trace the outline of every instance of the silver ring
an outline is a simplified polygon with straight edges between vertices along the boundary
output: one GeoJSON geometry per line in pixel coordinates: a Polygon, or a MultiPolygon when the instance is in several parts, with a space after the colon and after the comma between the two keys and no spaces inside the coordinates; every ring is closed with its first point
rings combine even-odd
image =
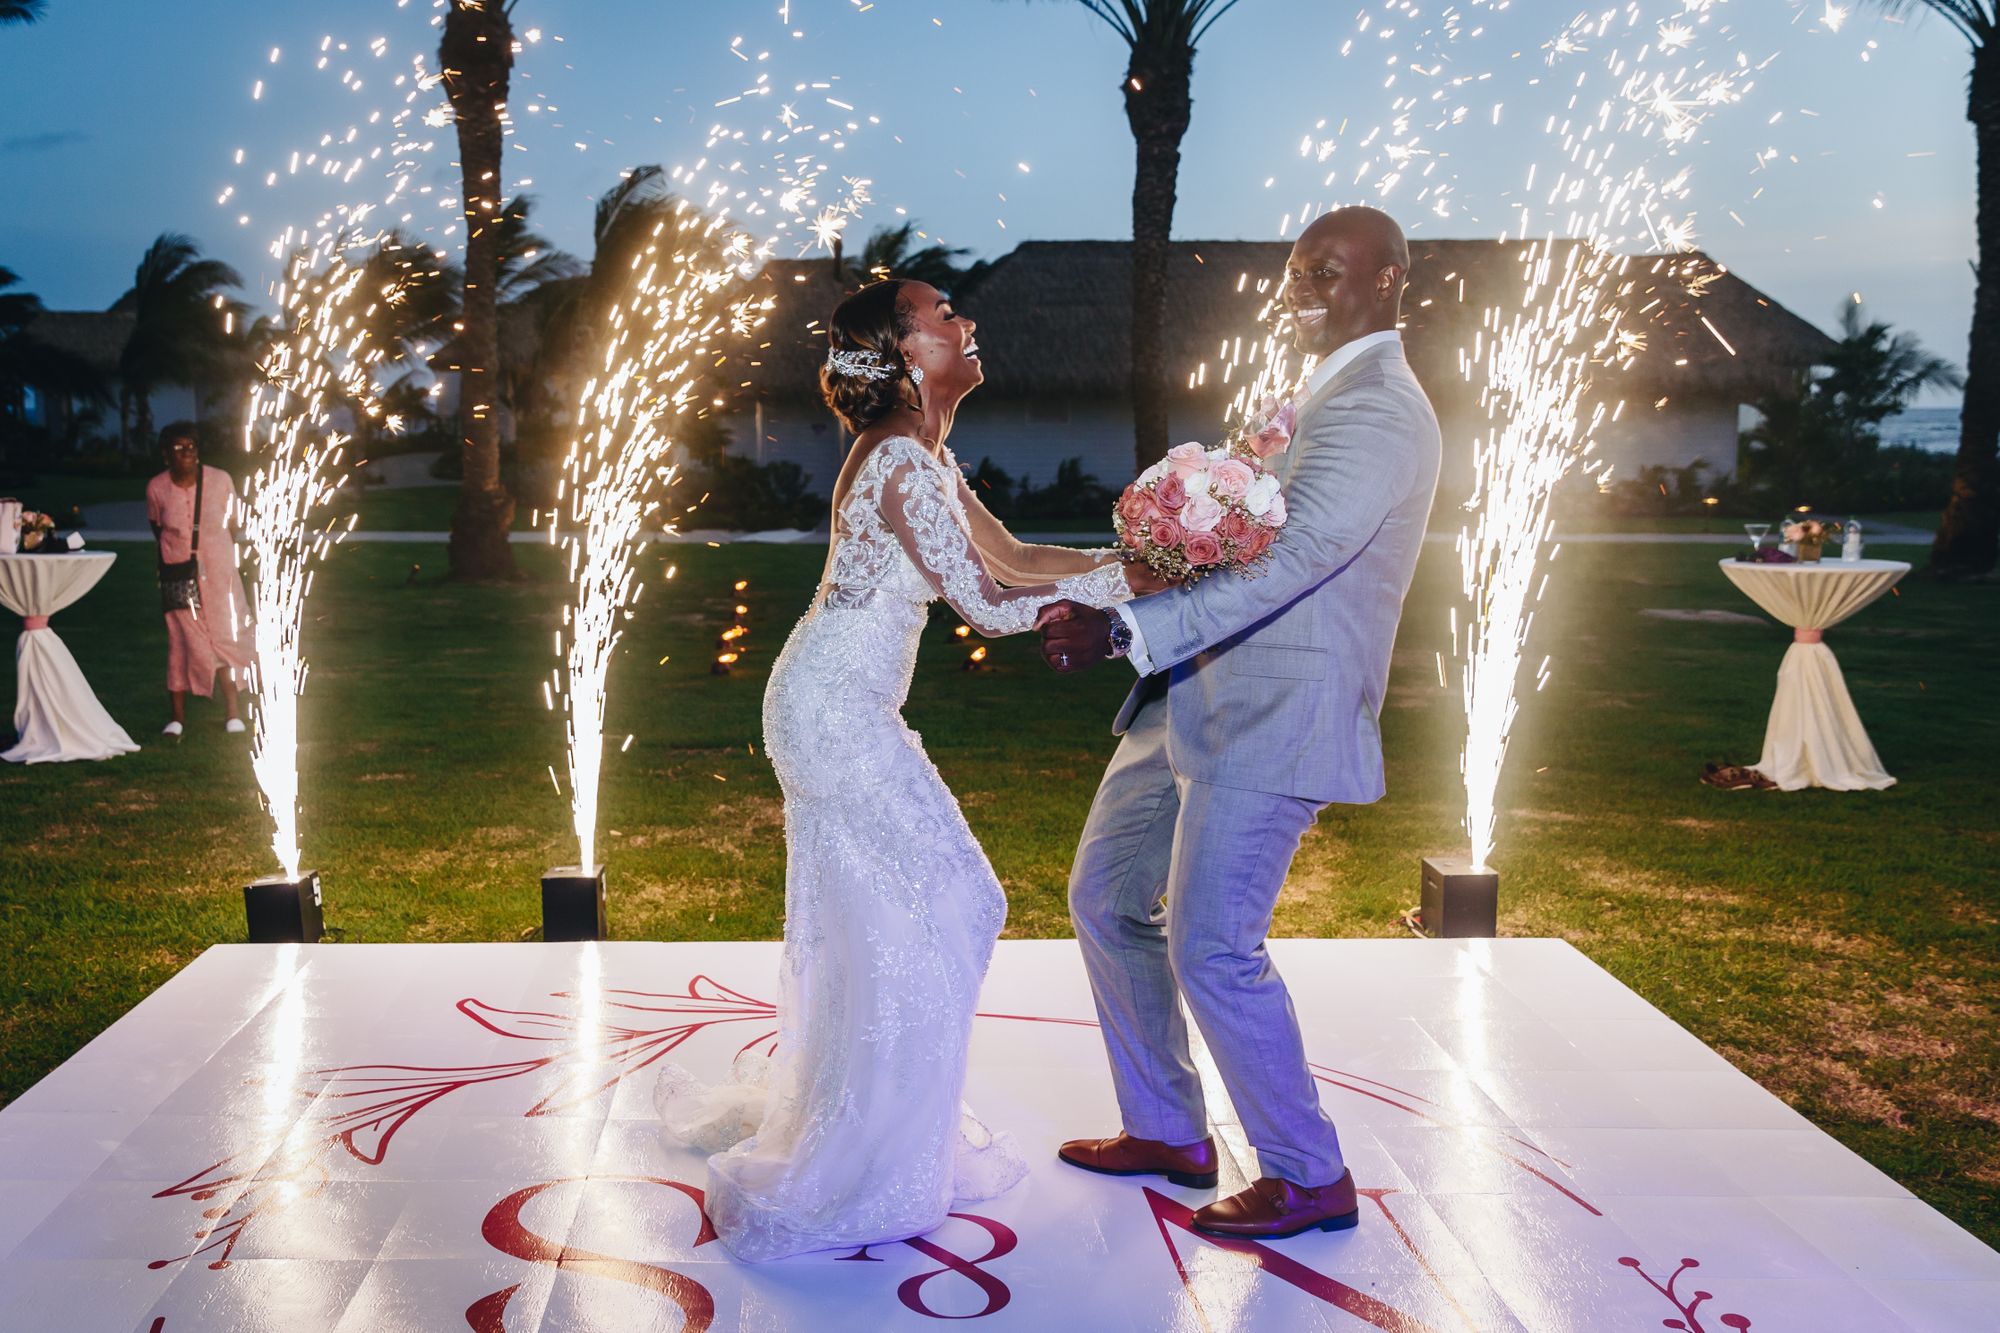
{"type": "Polygon", "coordinates": [[[1062,668],[1067,669],[1069,662],[1068,658],[1066,654],[1059,654],[1059,662],[1062,668]]]}

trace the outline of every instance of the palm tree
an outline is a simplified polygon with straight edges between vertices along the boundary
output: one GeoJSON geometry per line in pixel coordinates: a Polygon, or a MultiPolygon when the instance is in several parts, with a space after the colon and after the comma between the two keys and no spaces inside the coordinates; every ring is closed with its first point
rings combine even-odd
{"type": "Polygon", "coordinates": [[[559,249],[531,228],[530,221],[535,202],[531,196],[517,196],[506,204],[501,216],[497,287],[499,300],[503,303],[518,300],[545,284],[576,278],[588,271],[582,260],[559,249]]]}
{"type": "Polygon", "coordinates": [[[574,305],[576,293],[589,271],[585,262],[555,247],[529,225],[534,203],[529,196],[518,196],[503,209],[497,285],[500,303],[498,314],[497,370],[500,399],[513,414],[517,433],[542,413],[553,358],[547,336],[557,318],[574,305]]]}
{"type": "MultiPolygon", "coordinates": [[[[392,374],[398,365],[421,360],[451,339],[460,308],[460,277],[455,268],[439,258],[428,246],[391,229],[372,245],[362,262],[362,288],[370,297],[356,314],[369,342],[382,350],[382,361],[374,373],[378,376],[392,374]]],[[[359,403],[350,403],[362,459],[367,457],[373,442],[375,417],[359,403]]]]}
{"type": "Polygon", "coordinates": [[[1761,420],[1743,435],[1742,478],[1758,490],[1763,501],[1789,506],[1807,498],[1826,508],[1861,508],[1884,489],[1879,426],[1926,389],[1962,387],[1964,378],[1951,363],[1928,352],[1912,333],[1894,333],[1886,323],[1869,320],[1859,302],[1849,300],[1840,311],[1841,337],[1825,360],[1824,374],[1802,373],[1785,392],[1769,395],[1755,404],[1761,420]]]}
{"type": "Polygon", "coordinates": [[[21,411],[25,389],[31,388],[72,398],[108,400],[109,396],[99,372],[86,359],[36,338],[31,327],[44,310],[40,299],[29,293],[7,290],[18,285],[19,279],[12,271],[0,266],[0,431],[8,430],[21,411]]]}
{"type": "Polygon", "coordinates": [[[501,481],[497,406],[499,261],[502,238],[503,124],[516,45],[511,20],[515,0],[449,0],[439,50],[445,88],[455,119],[460,154],[462,207],[467,229],[459,332],[463,478],[450,536],[449,569],[453,579],[492,579],[515,576],[516,569],[508,537],[515,505],[501,481]]]}
{"type": "Polygon", "coordinates": [[[43,17],[45,8],[45,0],[0,0],[0,24],[11,23],[32,24],[43,17]]]}
{"type": "Polygon", "coordinates": [[[1843,421],[1850,423],[1857,432],[1872,435],[1882,422],[1908,405],[1919,393],[1931,388],[1958,389],[1966,380],[1948,360],[1931,354],[1911,332],[1894,333],[1886,322],[1869,319],[1859,300],[1844,301],[1840,314],[1841,336],[1824,362],[1828,372],[1815,385],[1843,421]]]}
{"type": "MultiPolygon", "coordinates": [[[[628,291],[634,260],[651,239],[656,225],[671,217],[679,205],[662,166],[640,165],[620,173],[620,181],[599,197],[594,209],[592,257],[587,265],[566,255],[552,262],[548,274],[515,301],[515,327],[524,333],[523,351],[532,346],[534,365],[519,368],[537,381],[570,379],[594,349],[593,336],[628,291]]],[[[519,271],[523,283],[540,257],[519,271]]],[[[533,238],[524,228],[518,235],[533,238]]]]}
{"type": "Polygon", "coordinates": [[[1190,124],[1192,69],[1198,43],[1236,0],[1077,0],[1123,37],[1131,53],[1122,90],[1127,118],[1137,148],[1132,203],[1132,310],[1130,390],[1133,401],[1136,463],[1142,468],[1163,456],[1168,446],[1168,406],[1170,383],[1165,336],[1169,248],[1176,197],[1180,144],[1190,124]]]}
{"type": "Polygon", "coordinates": [[[1932,572],[1953,578],[1989,574],[2000,561],[2000,0],[1879,0],[1883,8],[1893,13],[1921,7],[1941,16],[1972,48],[1967,115],[1974,129],[1976,152],[1975,295],[1967,364],[1969,370],[1961,415],[1961,434],[1951,495],[1931,551],[1932,572]]]}
{"type": "Polygon", "coordinates": [[[0,333],[10,334],[21,331],[43,311],[43,305],[38,297],[24,292],[11,292],[6,289],[18,286],[20,277],[11,270],[0,266],[0,333]]]}
{"type": "Polygon", "coordinates": [[[976,265],[968,270],[956,262],[970,252],[966,248],[950,247],[939,243],[917,246],[916,224],[910,220],[897,226],[880,228],[870,235],[859,256],[843,261],[844,277],[857,284],[893,277],[924,282],[946,293],[961,295],[966,278],[983,270],[985,265],[976,265]]]}
{"type": "Polygon", "coordinates": [[[240,346],[229,330],[247,307],[223,294],[228,289],[242,286],[239,274],[223,261],[203,258],[194,238],[178,233],[163,233],[151,244],[135,270],[133,285],[111,307],[112,312],[133,314],[135,325],[120,355],[118,368],[121,382],[121,433],[128,424],[142,444],[149,445],[153,433],[150,394],[163,384],[195,385],[229,376],[236,365],[240,346]]]}

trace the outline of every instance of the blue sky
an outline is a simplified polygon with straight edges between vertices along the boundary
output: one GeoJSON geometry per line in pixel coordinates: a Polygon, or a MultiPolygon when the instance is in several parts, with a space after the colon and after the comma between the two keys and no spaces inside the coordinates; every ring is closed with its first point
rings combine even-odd
{"type": "MultiPolygon", "coordinates": [[[[874,181],[865,230],[903,208],[937,236],[991,256],[1025,239],[1127,236],[1132,150],[1119,95],[1123,44],[1074,0],[816,0],[754,0],[520,0],[515,23],[544,35],[521,56],[513,101],[518,127],[509,166],[539,200],[539,223],[560,245],[586,250],[590,201],[628,164],[693,162],[708,124],[767,125],[776,99],[716,109],[761,69],[780,83],[827,81],[795,102],[824,119],[832,96],[881,121],[845,138],[838,169],[874,181]]],[[[143,247],[161,230],[184,230],[244,271],[254,295],[269,278],[268,240],[311,196],[260,193],[261,170],[388,99],[388,78],[412,52],[435,48],[428,0],[196,0],[170,7],[134,0],[54,0],[42,25],[0,31],[0,260],[54,308],[99,308],[118,297],[143,247]],[[369,82],[364,95],[344,93],[336,76],[351,65],[369,82]],[[314,70],[324,34],[351,44],[314,70]],[[369,57],[366,41],[386,37],[389,57],[369,57]]],[[[1962,360],[1971,293],[1973,144],[1964,114],[1965,47],[1941,22],[1890,22],[1865,6],[1829,33],[1820,4],[1730,0],[1710,23],[1735,25],[1732,45],[1765,66],[1742,104],[1722,109],[1688,153],[1699,244],[1773,296],[1826,328],[1844,294],[1859,289],[1875,314],[1916,331],[1936,352],[1962,360]]],[[[1490,237],[1510,225],[1529,164],[1552,176],[1551,143],[1539,130],[1551,96],[1594,55],[1552,71],[1539,48],[1571,10],[1542,0],[1456,6],[1481,33],[1445,43],[1436,0],[1242,0],[1207,36],[1196,64],[1194,124],[1185,144],[1176,234],[1188,238],[1270,237],[1301,206],[1373,197],[1298,154],[1306,135],[1338,143],[1330,166],[1352,168],[1381,149],[1366,133],[1393,114],[1392,98],[1435,85],[1407,69],[1385,90],[1384,71],[1412,61],[1469,76],[1467,124],[1429,136],[1434,181],[1451,181],[1452,217],[1431,217],[1410,181],[1381,201],[1418,234],[1490,237]]],[[[431,171],[445,186],[450,152],[431,171]]],[[[1644,0],[1665,19],[1670,0],[1644,0]]]]}

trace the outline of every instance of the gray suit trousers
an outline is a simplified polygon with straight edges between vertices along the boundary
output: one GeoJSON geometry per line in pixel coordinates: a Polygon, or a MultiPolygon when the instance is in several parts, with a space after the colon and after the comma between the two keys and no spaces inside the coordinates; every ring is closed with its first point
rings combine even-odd
{"type": "Polygon", "coordinates": [[[1264,1174],[1308,1186],[1328,1185],[1344,1171],[1335,1127],[1321,1109],[1290,997],[1264,945],[1275,903],[1304,831],[1315,822],[1319,805],[1296,797],[1216,786],[1177,775],[1168,759],[1168,703],[1158,697],[1143,705],[1122,739],[1094,800],[1070,878],[1069,906],[1094,993],[1126,1132],[1141,1138],[1186,1145],[1209,1133],[1209,1116],[1189,1051],[1181,999],[1198,1024],[1264,1174]]]}

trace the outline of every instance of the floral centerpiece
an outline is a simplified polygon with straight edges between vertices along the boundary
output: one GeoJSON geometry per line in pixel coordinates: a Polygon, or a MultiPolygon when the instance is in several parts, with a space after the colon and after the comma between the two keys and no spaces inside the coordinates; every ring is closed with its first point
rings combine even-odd
{"type": "Polygon", "coordinates": [[[33,552],[53,533],[55,525],[52,517],[47,513],[23,509],[19,518],[20,539],[20,550],[33,552]]]}
{"type": "Polygon", "coordinates": [[[1187,582],[1224,568],[1253,574],[1287,520],[1286,504],[1277,478],[1263,463],[1288,445],[1296,420],[1296,406],[1270,398],[1228,443],[1212,448],[1193,441],[1176,446],[1126,488],[1114,509],[1113,524],[1128,558],[1141,560],[1163,577],[1187,582]]]}
{"type": "Polygon", "coordinates": [[[1781,530],[1783,540],[1796,544],[1799,561],[1812,562],[1820,560],[1823,546],[1828,542],[1839,540],[1842,531],[1840,523],[1814,518],[1805,518],[1785,523],[1781,530]]]}

